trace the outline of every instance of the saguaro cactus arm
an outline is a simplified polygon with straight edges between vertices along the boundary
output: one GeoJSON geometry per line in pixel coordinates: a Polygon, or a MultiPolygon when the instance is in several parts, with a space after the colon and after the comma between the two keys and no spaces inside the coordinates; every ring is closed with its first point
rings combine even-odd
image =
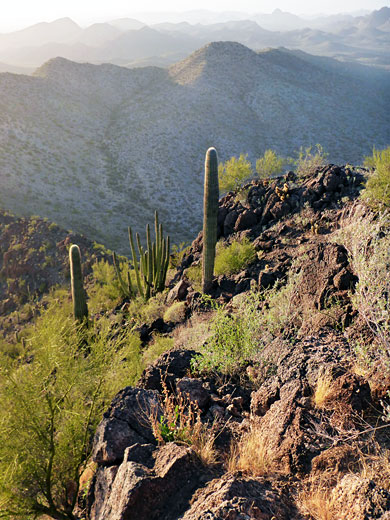
{"type": "Polygon", "coordinates": [[[218,173],[218,158],[216,148],[209,148],[206,153],[205,164],[204,189],[204,209],[203,232],[202,291],[206,294],[210,292],[214,271],[215,251],[217,239],[218,204],[219,196],[218,173]]]}

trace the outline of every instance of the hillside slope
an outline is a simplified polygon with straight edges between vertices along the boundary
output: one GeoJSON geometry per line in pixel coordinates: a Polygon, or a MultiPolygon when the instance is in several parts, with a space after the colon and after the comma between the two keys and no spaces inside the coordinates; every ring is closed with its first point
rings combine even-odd
{"type": "Polygon", "coordinates": [[[168,70],[151,67],[130,70],[111,65],[76,64],[60,58],[49,61],[31,77],[0,73],[0,177],[2,188],[0,204],[18,213],[39,215],[53,219],[65,227],[81,231],[111,247],[126,251],[126,231],[128,224],[142,232],[147,221],[151,221],[155,209],[159,210],[162,221],[176,242],[193,238],[195,230],[200,226],[203,151],[213,144],[218,148],[222,160],[243,152],[253,161],[269,147],[289,156],[302,145],[319,143],[332,152],[330,159],[339,162],[360,162],[373,146],[384,147],[390,140],[390,126],[388,77],[384,72],[364,80],[353,75],[341,65],[337,69],[313,57],[308,60],[282,50],[272,50],[256,53],[238,43],[220,42],[207,45],[168,70]]]}

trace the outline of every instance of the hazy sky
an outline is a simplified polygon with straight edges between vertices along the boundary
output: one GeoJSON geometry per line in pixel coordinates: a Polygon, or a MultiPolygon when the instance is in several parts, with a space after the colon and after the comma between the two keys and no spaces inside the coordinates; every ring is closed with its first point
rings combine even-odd
{"type": "Polygon", "coordinates": [[[137,12],[154,11],[184,11],[194,9],[206,9],[218,11],[227,10],[232,10],[252,12],[271,12],[277,8],[299,14],[330,13],[353,11],[361,9],[374,10],[389,4],[388,0],[336,0],[316,0],[309,3],[307,0],[248,0],[163,0],[144,0],[140,1],[120,0],[0,0],[0,31],[4,32],[18,29],[40,21],[51,21],[60,17],[69,16],[79,23],[84,25],[98,21],[103,21],[113,18],[131,16],[135,17],[137,12]]]}

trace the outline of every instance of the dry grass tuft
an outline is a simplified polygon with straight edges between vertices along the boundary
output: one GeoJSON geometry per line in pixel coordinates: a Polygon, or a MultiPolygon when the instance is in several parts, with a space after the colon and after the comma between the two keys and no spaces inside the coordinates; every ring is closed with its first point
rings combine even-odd
{"type": "Polygon", "coordinates": [[[229,472],[241,471],[251,476],[262,476],[268,474],[277,473],[276,461],[272,459],[266,443],[259,433],[258,422],[253,422],[248,432],[244,434],[236,444],[232,444],[226,465],[229,472]]]}
{"type": "Polygon", "coordinates": [[[297,501],[300,510],[306,515],[310,515],[310,518],[314,520],[337,520],[334,500],[332,496],[332,488],[329,484],[326,472],[319,477],[310,477],[305,483],[302,489],[299,493],[297,501]]]}
{"type": "Polygon", "coordinates": [[[313,398],[314,403],[317,408],[321,409],[325,409],[330,400],[334,397],[334,390],[333,386],[334,380],[331,374],[328,370],[321,370],[319,374],[313,398]]]}

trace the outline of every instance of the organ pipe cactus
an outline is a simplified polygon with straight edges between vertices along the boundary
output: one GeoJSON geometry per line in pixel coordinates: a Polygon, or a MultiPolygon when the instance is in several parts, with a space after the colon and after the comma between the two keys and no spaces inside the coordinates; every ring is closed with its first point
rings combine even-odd
{"type": "Polygon", "coordinates": [[[203,232],[203,246],[202,277],[202,291],[207,294],[211,289],[214,271],[215,253],[217,238],[218,205],[219,197],[218,170],[218,158],[216,148],[209,148],[206,153],[205,164],[204,189],[204,209],[203,232]]]}
{"type": "Polygon", "coordinates": [[[83,281],[81,263],[81,254],[78,245],[73,244],[70,248],[69,253],[71,284],[71,289],[73,305],[73,312],[75,320],[82,322],[88,318],[88,308],[86,298],[86,294],[83,285],[83,281]]]}
{"type": "MultiPolygon", "coordinates": [[[[155,242],[152,243],[150,225],[146,225],[146,250],[142,247],[139,234],[136,232],[136,240],[139,256],[139,262],[138,260],[131,227],[128,228],[129,240],[131,251],[137,287],[142,298],[146,300],[157,293],[164,291],[166,276],[169,264],[170,246],[170,237],[163,238],[163,226],[159,223],[157,211],[155,213],[155,242]]],[[[130,273],[128,273],[127,285],[122,278],[115,253],[114,255],[114,265],[122,290],[127,297],[131,298],[135,293],[132,286],[130,273]]]]}

